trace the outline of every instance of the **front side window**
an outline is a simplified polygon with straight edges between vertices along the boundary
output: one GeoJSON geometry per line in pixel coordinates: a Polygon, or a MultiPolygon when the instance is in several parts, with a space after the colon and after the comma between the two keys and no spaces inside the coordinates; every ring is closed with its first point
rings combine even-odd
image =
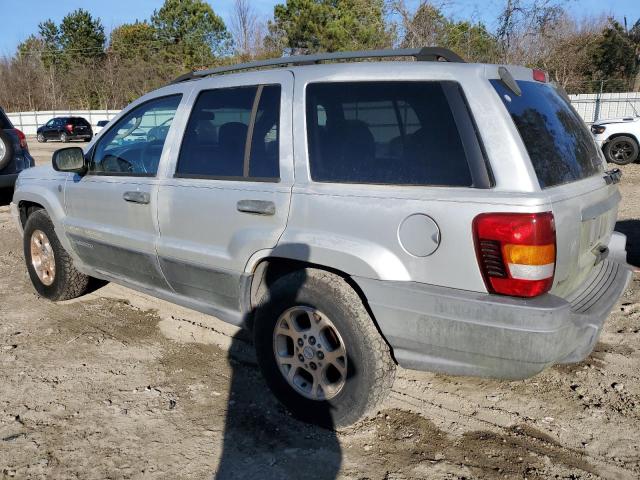
{"type": "Polygon", "coordinates": [[[279,178],[279,135],[280,85],[261,85],[203,91],[197,98],[186,129],[176,170],[176,176],[225,179],[272,180],[279,178]]]}
{"type": "Polygon", "coordinates": [[[309,84],[306,91],[308,151],[312,180],[321,182],[420,185],[471,186],[473,182],[464,146],[448,97],[460,94],[458,85],[454,82],[341,82],[309,84]]]}
{"type": "Polygon", "coordinates": [[[155,176],[157,170],[167,134],[181,99],[181,94],[151,100],[133,109],[118,121],[101,139],[96,146],[89,168],[89,173],[112,175],[124,175],[155,176]]]}

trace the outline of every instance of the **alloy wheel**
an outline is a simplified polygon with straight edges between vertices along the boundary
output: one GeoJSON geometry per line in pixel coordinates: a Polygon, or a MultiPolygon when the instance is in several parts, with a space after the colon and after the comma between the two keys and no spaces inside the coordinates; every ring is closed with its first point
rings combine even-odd
{"type": "Polygon", "coordinates": [[[56,265],[54,251],[46,234],[40,230],[34,230],[31,236],[30,244],[31,262],[34,269],[40,281],[46,286],[50,286],[55,281],[56,265]]]}
{"type": "Polygon", "coordinates": [[[287,310],[281,315],[276,323],[273,334],[273,349],[276,361],[285,380],[297,392],[307,398],[314,400],[328,400],[338,395],[346,383],[347,373],[347,350],[339,332],[331,320],[321,312],[311,307],[297,306],[287,310]]]}
{"type": "Polygon", "coordinates": [[[625,141],[614,141],[613,145],[611,146],[610,150],[612,157],[622,162],[630,162],[632,158],[634,151],[633,146],[629,142],[625,141]]]}

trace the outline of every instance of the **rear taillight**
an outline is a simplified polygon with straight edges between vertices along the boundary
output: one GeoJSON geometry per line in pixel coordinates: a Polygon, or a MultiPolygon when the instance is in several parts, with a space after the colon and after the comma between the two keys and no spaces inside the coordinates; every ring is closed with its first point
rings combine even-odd
{"type": "Polygon", "coordinates": [[[28,146],[25,134],[20,130],[14,128],[13,130],[16,134],[18,137],[20,146],[24,149],[28,149],[28,146]]]}
{"type": "Polygon", "coordinates": [[[68,132],[73,133],[73,125],[71,124],[67,124],[65,127],[67,131],[70,131],[68,132]]]}
{"type": "Polygon", "coordinates": [[[522,297],[533,297],[548,292],[552,287],[556,257],[556,237],[553,213],[549,212],[542,213],[497,213],[481,214],[474,219],[473,225],[477,257],[488,290],[492,293],[522,297]]]}

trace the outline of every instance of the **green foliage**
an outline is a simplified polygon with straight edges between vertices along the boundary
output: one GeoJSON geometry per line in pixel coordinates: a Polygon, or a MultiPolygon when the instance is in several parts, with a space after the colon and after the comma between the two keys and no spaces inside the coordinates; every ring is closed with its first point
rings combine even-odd
{"type": "Polygon", "coordinates": [[[100,59],[104,54],[104,47],[106,39],[103,26],[100,19],[94,19],[88,11],[80,8],[64,17],[59,28],[59,40],[62,51],[66,58],[73,61],[81,61],[87,59],[100,59]]]}
{"type": "Polygon", "coordinates": [[[185,69],[191,69],[203,66],[208,66],[214,61],[214,57],[227,54],[231,46],[230,36],[222,19],[215,13],[210,5],[202,0],[165,0],[163,6],[158,10],[154,12],[151,18],[151,25],[157,30],[159,39],[165,42],[167,48],[166,53],[172,60],[181,61],[185,69]]]}
{"type": "Polygon", "coordinates": [[[110,37],[110,51],[122,59],[132,59],[148,60],[157,53],[159,45],[156,29],[148,23],[136,21],[134,24],[124,24],[112,30],[110,37]]]}
{"type": "Polygon", "coordinates": [[[475,24],[465,21],[458,22],[449,22],[446,26],[443,41],[441,45],[456,52],[468,61],[473,62],[495,62],[499,51],[498,44],[494,36],[489,33],[484,25],[480,23],[475,24]]]}
{"type": "Polygon", "coordinates": [[[595,78],[602,79],[626,79],[637,73],[638,69],[638,63],[636,55],[636,48],[632,40],[619,23],[611,19],[608,27],[605,29],[593,48],[591,67],[590,72],[595,78]]]}
{"type": "Polygon", "coordinates": [[[286,4],[277,4],[274,9],[274,20],[269,24],[270,34],[269,42],[274,45],[290,49],[295,52],[318,52],[380,48],[391,45],[391,37],[385,23],[383,0],[287,0],[286,4]]]}
{"type": "Polygon", "coordinates": [[[497,58],[499,49],[496,38],[486,28],[482,23],[472,23],[468,21],[457,21],[447,18],[439,9],[427,3],[423,3],[415,13],[404,25],[405,33],[402,46],[416,48],[435,45],[451,49],[460,55],[468,61],[477,62],[493,62],[497,58]]]}

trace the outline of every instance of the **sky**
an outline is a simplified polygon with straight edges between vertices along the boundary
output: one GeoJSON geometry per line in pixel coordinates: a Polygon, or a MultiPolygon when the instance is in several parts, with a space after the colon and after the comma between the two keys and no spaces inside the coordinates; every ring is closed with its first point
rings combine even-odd
{"type": "MultiPolygon", "coordinates": [[[[66,14],[78,8],[83,8],[100,18],[108,34],[114,28],[121,24],[149,18],[155,9],[160,8],[163,0],[0,0],[0,16],[2,26],[0,30],[0,56],[13,54],[18,44],[31,34],[37,33],[38,23],[50,18],[58,24],[66,14]]],[[[565,8],[577,16],[592,15],[603,15],[613,16],[621,21],[625,15],[631,26],[640,16],[640,0],[568,0],[565,8]]],[[[498,10],[504,0],[443,0],[448,5],[445,12],[455,18],[469,18],[482,21],[490,28],[495,26],[498,10]]],[[[214,9],[227,23],[235,0],[208,0],[214,9]]],[[[286,0],[253,0],[254,7],[259,14],[265,17],[271,16],[275,4],[284,2],[286,0]]],[[[409,6],[416,6],[420,0],[405,0],[409,6]]],[[[436,5],[442,0],[435,0],[436,5]]]]}

